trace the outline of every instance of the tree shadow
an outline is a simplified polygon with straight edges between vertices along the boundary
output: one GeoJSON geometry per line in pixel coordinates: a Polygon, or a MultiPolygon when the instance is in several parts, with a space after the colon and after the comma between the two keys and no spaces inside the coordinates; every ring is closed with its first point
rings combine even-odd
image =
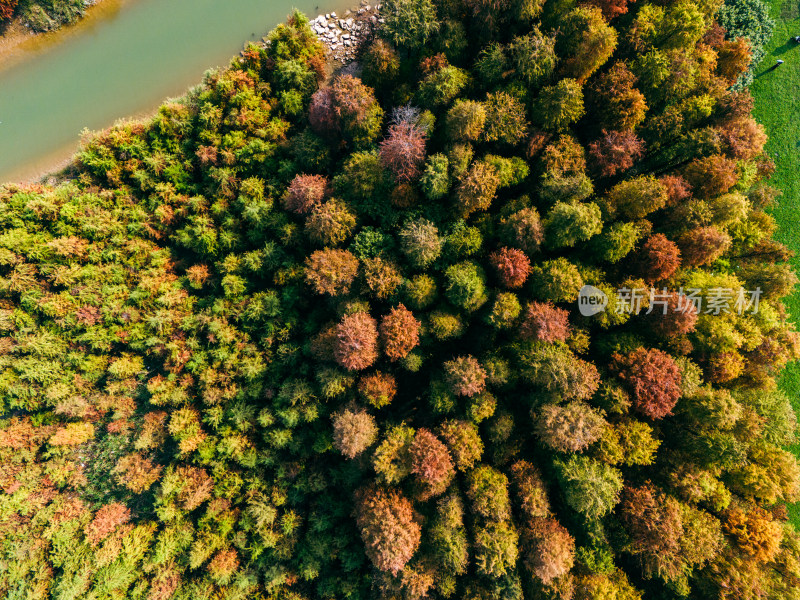
{"type": "Polygon", "coordinates": [[[752,78],[757,79],[772,72],[776,70],[778,68],[774,65],[757,74],[752,78]]]}
{"type": "Polygon", "coordinates": [[[792,38],[791,38],[784,43],[784,44],[777,48],[772,51],[771,55],[778,56],[783,54],[791,50],[800,46],[797,42],[794,42],[792,38]]]}

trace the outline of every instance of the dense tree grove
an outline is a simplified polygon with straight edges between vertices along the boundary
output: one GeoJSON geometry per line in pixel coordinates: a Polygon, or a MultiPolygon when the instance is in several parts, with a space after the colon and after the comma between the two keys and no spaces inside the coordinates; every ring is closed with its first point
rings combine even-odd
{"type": "Polygon", "coordinates": [[[786,504],[800,499],[800,468],[785,447],[795,440],[796,417],[775,379],[800,346],[780,300],[797,282],[773,233],[763,131],[752,119],[749,93],[731,88],[748,63],[715,21],[719,2],[597,0],[385,0],[385,27],[364,49],[359,71],[325,80],[324,48],[298,13],[278,29],[147,122],[127,122],[87,139],[60,185],[4,185],[0,200],[0,596],[18,599],[273,600],[463,598],[467,600],[800,599],[800,537],[787,520],[786,504]],[[586,316],[576,301],[584,285],[607,295],[605,310],[586,316]],[[757,305],[738,292],[761,289],[757,305]]]}

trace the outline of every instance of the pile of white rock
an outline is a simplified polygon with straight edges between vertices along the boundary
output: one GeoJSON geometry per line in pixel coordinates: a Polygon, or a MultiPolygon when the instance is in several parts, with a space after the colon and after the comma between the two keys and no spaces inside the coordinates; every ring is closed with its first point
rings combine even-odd
{"type": "Polygon", "coordinates": [[[355,11],[348,10],[341,18],[334,12],[319,16],[310,23],[311,27],[330,51],[333,59],[343,63],[348,63],[356,57],[359,46],[366,39],[370,38],[375,30],[383,21],[379,14],[380,4],[373,6],[365,3],[355,11]]]}

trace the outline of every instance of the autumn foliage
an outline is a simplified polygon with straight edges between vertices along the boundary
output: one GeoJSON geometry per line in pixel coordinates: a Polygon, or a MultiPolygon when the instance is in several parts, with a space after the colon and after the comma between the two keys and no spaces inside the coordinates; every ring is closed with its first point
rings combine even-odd
{"type": "Polygon", "coordinates": [[[392,360],[397,360],[405,357],[419,342],[419,333],[420,323],[404,305],[400,304],[383,317],[380,324],[380,337],[384,352],[392,360]]]}
{"type": "Polygon", "coordinates": [[[566,310],[555,307],[552,303],[531,302],[526,307],[522,319],[519,332],[521,337],[546,342],[566,341],[569,334],[569,316],[566,310]]]}
{"type": "Polygon", "coordinates": [[[786,507],[800,498],[800,469],[795,454],[797,423],[790,396],[778,386],[782,367],[800,355],[800,339],[782,299],[798,283],[772,213],[780,197],[765,181],[773,168],[743,75],[748,47],[730,14],[731,3],[495,0],[383,0],[380,19],[355,64],[326,79],[325,48],[305,17],[295,11],[289,20],[146,120],[126,121],[84,138],[76,157],[54,183],[0,184],[0,597],[25,599],[262,600],[795,600],[800,586],[800,539],[786,507]],[[762,289],[756,309],[740,291],[762,289]]]}
{"type": "Polygon", "coordinates": [[[425,157],[425,135],[418,127],[410,123],[401,123],[390,126],[387,137],[380,145],[380,157],[382,164],[394,174],[398,181],[405,182],[417,179],[421,173],[421,167],[425,157]]]}
{"type": "Polygon", "coordinates": [[[328,189],[329,183],[326,178],[318,175],[298,175],[292,181],[287,190],[284,202],[286,209],[292,212],[300,214],[308,214],[316,207],[322,204],[326,196],[328,189]]]}
{"type": "Polygon", "coordinates": [[[469,397],[474,396],[485,389],[486,373],[474,356],[462,356],[446,362],[444,365],[445,375],[455,394],[469,397]]]}
{"type": "Polygon", "coordinates": [[[13,15],[17,4],[17,0],[0,0],[0,21],[6,20],[10,19],[13,15]]]}
{"type": "Polygon", "coordinates": [[[358,389],[363,398],[369,403],[378,408],[390,404],[397,392],[397,385],[394,376],[377,371],[361,378],[358,385],[358,389]]]}
{"type": "Polygon", "coordinates": [[[654,234],[647,239],[642,246],[637,256],[637,273],[647,281],[653,283],[667,279],[678,269],[681,263],[681,254],[678,246],[662,234],[654,234]]]}
{"type": "Polygon", "coordinates": [[[349,252],[345,250],[325,249],[313,253],[306,261],[306,280],[317,293],[335,296],[343,293],[347,293],[358,271],[358,260],[349,252]]]}
{"type": "Polygon", "coordinates": [[[680,395],[681,374],[674,360],[666,353],[657,349],[639,348],[625,355],[614,354],[612,368],[630,391],[634,408],[650,419],[660,419],[670,414],[680,395]]]}
{"type": "Polygon", "coordinates": [[[334,443],[339,451],[347,458],[354,458],[360,454],[375,441],[377,434],[377,428],[373,417],[363,410],[355,410],[347,409],[333,417],[333,433],[334,443]]]}
{"type": "Polygon", "coordinates": [[[513,248],[503,248],[491,254],[489,259],[500,281],[503,286],[512,289],[521,287],[524,283],[530,273],[530,261],[523,251],[513,248]]]}
{"type": "Polygon", "coordinates": [[[421,528],[415,520],[411,502],[397,492],[378,489],[364,489],[357,494],[357,506],[356,519],[369,559],[378,570],[398,574],[410,560],[420,543],[421,535],[421,528]]]}
{"type": "Polygon", "coordinates": [[[374,363],[378,355],[378,333],[376,321],[366,313],[360,312],[344,317],[336,327],[336,343],[334,353],[336,360],[340,365],[349,370],[363,370],[374,363]]]}
{"type": "Polygon", "coordinates": [[[601,138],[589,145],[588,153],[601,177],[610,177],[629,169],[644,155],[644,145],[641,139],[630,131],[607,131],[603,130],[601,138]]]}
{"type": "Polygon", "coordinates": [[[455,473],[452,459],[446,445],[427,429],[419,429],[416,434],[414,440],[409,449],[411,460],[411,472],[418,477],[423,487],[422,495],[426,498],[444,492],[452,480],[455,473]]]}

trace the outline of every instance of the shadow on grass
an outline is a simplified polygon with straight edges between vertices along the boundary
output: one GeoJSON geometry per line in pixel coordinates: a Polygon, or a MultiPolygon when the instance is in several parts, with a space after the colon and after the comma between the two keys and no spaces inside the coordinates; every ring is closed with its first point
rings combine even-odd
{"type": "Polygon", "coordinates": [[[778,68],[778,65],[774,65],[755,75],[754,74],[754,79],[758,79],[774,71],[778,68]]]}
{"type": "Polygon", "coordinates": [[[774,56],[778,56],[783,54],[793,49],[800,47],[800,43],[794,41],[793,37],[788,39],[784,44],[774,49],[770,54],[774,56]]]}

